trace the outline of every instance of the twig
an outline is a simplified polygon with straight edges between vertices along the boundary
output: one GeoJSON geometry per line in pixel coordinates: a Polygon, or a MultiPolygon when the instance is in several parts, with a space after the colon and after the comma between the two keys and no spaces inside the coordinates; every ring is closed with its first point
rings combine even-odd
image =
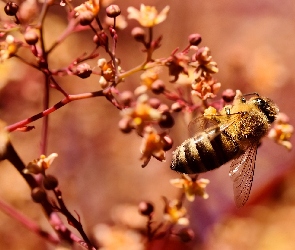
{"type": "Polygon", "coordinates": [[[71,225],[78,230],[78,231],[88,246],[91,246],[92,244],[84,231],[82,224],[70,213],[65,204],[62,198],[62,194],[60,190],[56,188],[56,189],[53,190],[60,207],[59,210],[67,219],[70,225],[71,225]]]}
{"type": "MultiPolygon", "coordinates": [[[[52,205],[47,198],[40,203],[49,219],[49,221],[53,228],[64,241],[65,239],[68,243],[72,244],[75,242],[87,249],[96,250],[96,248],[88,243],[86,243],[80,238],[71,232],[63,223],[54,210],[52,205]]],[[[38,183],[32,175],[28,174],[24,174],[23,171],[26,167],[25,165],[18,155],[11,143],[8,143],[4,157],[6,159],[12,163],[12,164],[26,181],[32,190],[37,187],[39,187],[38,183]]]]}
{"type": "Polygon", "coordinates": [[[1,198],[0,201],[0,209],[5,213],[18,221],[27,228],[31,231],[35,233],[39,236],[43,238],[51,243],[56,245],[60,243],[60,240],[55,236],[43,230],[40,226],[30,219],[24,215],[19,212],[4,201],[1,198]]]}
{"type": "MultiPolygon", "coordinates": [[[[47,155],[46,154],[47,142],[48,134],[48,130],[49,116],[45,116],[43,120],[42,128],[41,141],[41,154],[47,155]]],[[[44,74],[45,79],[44,94],[43,106],[44,110],[48,109],[49,105],[49,83],[50,81],[48,76],[44,74]]]]}
{"type": "Polygon", "coordinates": [[[101,90],[99,91],[86,93],[73,95],[69,95],[51,107],[35,115],[23,120],[11,125],[7,126],[6,129],[9,132],[11,132],[17,129],[25,126],[28,124],[41,118],[48,115],[53,112],[67,104],[72,101],[84,99],[99,96],[104,96],[103,91],[101,90]]]}

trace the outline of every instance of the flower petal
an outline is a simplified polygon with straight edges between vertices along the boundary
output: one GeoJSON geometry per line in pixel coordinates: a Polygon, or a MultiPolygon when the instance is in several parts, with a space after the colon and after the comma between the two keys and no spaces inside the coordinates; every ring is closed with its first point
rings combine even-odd
{"type": "Polygon", "coordinates": [[[155,23],[156,24],[158,24],[164,21],[167,17],[167,15],[170,9],[170,6],[166,6],[159,14],[156,18],[155,23]]]}

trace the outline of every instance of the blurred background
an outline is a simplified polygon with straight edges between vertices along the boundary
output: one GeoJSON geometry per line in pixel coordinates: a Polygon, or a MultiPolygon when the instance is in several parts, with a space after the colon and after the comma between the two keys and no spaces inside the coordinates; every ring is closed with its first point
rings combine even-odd
{"type": "MultiPolygon", "coordinates": [[[[118,123],[121,118],[119,111],[103,98],[93,98],[70,103],[50,115],[48,154],[56,151],[59,155],[48,172],[58,177],[64,199],[70,211],[78,213],[86,231],[95,236],[95,228],[102,223],[113,224],[118,222],[118,211],[125,211],[126,205],[131,208],[144,199],[154,203],[156,211],[156,219],[161,219],[163,207],[162,195],[172,200],[180,191],[169,184],[169,180],[180,176],[170,170],[171,151],[167,152],[167,160],[164,164],[153,158],[145,169],[141,169],[140,153],[139,148],[142,140],[134,133],[124,135],[118,128],[118,123]]],[[[218,63],[219,73],[215,76],[222,84],[220,94],[227,88],[240,89],[243,93],[257,92],[274,100],[282,111],[290,117],[290,123],[294,123],[295,57],[295,6],[293,1],[287,0],[282,3],[274,0],[246,1],[223,0],[213,1],[188,0],[184,1],[138,1],[127,0],[112,2],[119,5],[123,16],[127,16],[127,6],[139,8],[141,3],[155,6],[159,11],[167,5],[171,7],[167,21],[155,27],[155,36],[163,35],[162,47],[155,53],[155,58],[166,57],[177,47],[181,49],[186,47],[188,34],[199,33],[202,37],[201,46],[207,46],[211,49],[214,60],[218,63]]],[[[244,208],[238,209],[234,207],[232,184],[228,176],[229,164],[201,176],[210,180],[208,188],[209,200],[198,198],[192,203],[184,203],[188,207],[191,226],[195,232],[195,239],[191,243],[155,246],[152,249],[295,249],[295,184],[294,151],[289,152],[284,148],[265,138],[257,154],[255,175],[250,199],[244,208]]],[[[12,124],[42,111],[42,95],[43,91],[42,74],[16,60],[12,59],[0,65],[0,118],[8,124],[12,124]]],[[[21,177],[8,162],[0,162],[0,198],[31,218],[47,230],[52,230],[38,204],[31,202],[30,191],[21,177]]],[[[54,249],[55,248],[25,228],[18,222],[0,211],[0,249],[54,249]]],[[[50,64],[52,68],[64,67],[77,57],[93,49],[92,34],[89,30],[71,36],[53,52],[50,58],[50,64]]],[[[140,54],[141,45],[135,42],[130,35],[132,28],[138,25],[136,21],[129,19],[127,28],[119,33],[117,55],[121,60],[121,67],[126,70],[136,66],[144,60],[144,56],[140,54]]],[[[37,128],[27,133],[15,132],[11,133],[11,140],[17,151],[25,163],[39,157],[40,148],[41,120],[32,123],[37,128]]],[[[45,37],[48,44],[52,43],[66,27],[65,11],[58,5],[53,7],[46,20],[45,37]]],[[[72,94],[99,90],[98,78],[94,75],[83,81],[76,77],[70,76],[57,79],[61,86],[72,94]]],[[[170,133],[174,141],[174,148],[189,136],[181,115],[175,115],[176,125],[170,133]]],[[[127,79],[119,88],[134,90],[139,83],[139,74],[127,79]]],[[[53,90],[50,102],[51,106],[63,97],[53,90]]],[[[89,63],[94,68],[96,60],[89,63]]],[[[72,2],[75,7],[79,3],[72,2]]]]}

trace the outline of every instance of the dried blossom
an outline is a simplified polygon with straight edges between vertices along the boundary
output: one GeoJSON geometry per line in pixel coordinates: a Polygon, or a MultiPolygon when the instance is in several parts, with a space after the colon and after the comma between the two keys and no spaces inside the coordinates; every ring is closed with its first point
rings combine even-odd
{"type": "Polygon", "coordinates": [[[203,100],[205,100],[209,98],[214,98],[219,90],[221,86],[221,84],[222,83],[216,82],[216,80],[211,77],[207,78],[204,78],[192,84],[192,95],[196,95],[197,96],[203,100]]]}
{"type": "Polygon", "coordinates": [[[175,82],[178,80],[180,73],[188,75],[188,69],[189,57],[185,55],[182,53],[176,53],[178,54],[173,53],[165,62],[166,66],[168,66],[169,70],[169,76],[173,78],[169,81],[171,82],[175,82]]]}
{"type": "Polygon", "coordinates": [[[48,156],[42,155],[39,157],[41,158],[35,159],[31,162],[29,162],[29,163],[23,171],[26,174],[37,174],[41,173],[44,174],[45,170],[47,170],[49,168],[53,161],[58,155],[59,154],[53,153],[48,156]]]}
{"type": "Polygon", "coordinates": [[[288,116],[283,113],[279,113],[277,118],[274,123],[274,125],[271,129],[268,134],[268,137],[272,139],[277,143],[285,147],[289,150],[293,149],[292,148],[292,145],[290,141],[292,135],[294,130],[293,126],[290,123],[289,125],[289,120],[288,116]]]}
{"type": "Polygon", "coordinates": [[[159,14],[157,10],[154,6],[146,6],[143,4],[140,5],[140,10],[137,9],[133,7],[128,7],[127,12],[128,10],[129,15],[128,16],[129,19],[135,19],[144,27],[152,27],[158,24],[163,22],[167,17],[170,7],[166,6],[159,14]]]}
{"type": "Polygon", "coordinates": [[[198,179],[192,178],[188,175],[184,174],[183,173],[182,178],[174,179],[170,180],[170,183],[174,186],[178,188],[182,188],[185,194],[187,199],[190,201],[194,201],[196,195],[200,196],[204,199],[208,199],[209,195],[208,195],[205,190],[206,186],[211,182],[207,179],[203,179],[205,178],[198,179]]]}
{"type": "Polygon", "coordinates": [[[177,84],[186,85],[190,85],[194,83],[196,78],[196,74],[195,69],[196,68],[192,67],[189,66],[186,73],[180,73],[178,76],[178,78],[176,82],[177,84]]]}
{"type": "Polygon", "coordinates": [[[173,224],[185,225],[185,226],[189,224],[189,221],[187,217],[186,218],[187,212],[187,211],[180,201],[176,199],[174,200],[169,201],[167,198],[163,197],[165,203],[164,212],[164,219],[169,222],[173,224]]]}
{"type": "Polygon", "coordinates": [[[209,48],[207,47],[203,47],[199,49],[198,50],[195,55],[194,59],[198,62],[199,66],[198,66],[196,71],[199,76],[201,76],[205,77],[209,74],[214,74],[218,72],[217,62],[216,64],[216,62],[212,60],[211,52],[209,48]]]}
{"type": "Polygon", "coordinates": [[[144,162],[142,166],[143,168],[147,165],[153,155],[157,160],[161,161],[165,161],[165,153],[164,149],[165,143],[163,137],[163,135],[159,135],[156,130],[149,126],[145,127],[143,137],[142,144],[140,148],[140,150],[142,153],[141,161],[142,159],[144,162]]]}

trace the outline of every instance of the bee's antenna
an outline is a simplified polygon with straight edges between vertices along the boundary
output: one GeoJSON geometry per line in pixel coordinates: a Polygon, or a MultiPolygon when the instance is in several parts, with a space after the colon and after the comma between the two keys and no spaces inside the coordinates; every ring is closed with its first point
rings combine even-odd
{"type": "Polygon", "coordinates": [[[251,93],[243,94],[243,97],[253,95],[257,95],[255,96],[260,97],[260,95],[256,92],[251,93]]]}

